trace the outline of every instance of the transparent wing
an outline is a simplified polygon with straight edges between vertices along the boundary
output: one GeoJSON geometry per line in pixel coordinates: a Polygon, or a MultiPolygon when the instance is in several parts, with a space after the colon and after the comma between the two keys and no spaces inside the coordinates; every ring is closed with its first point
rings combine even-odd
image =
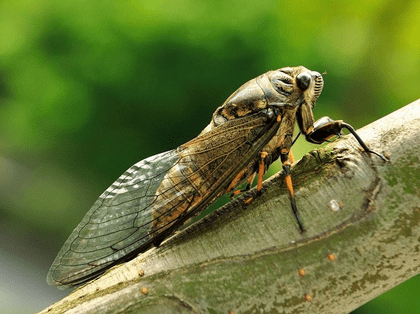
{"type": "Polygon", "coordinates": [[[139,253],[147,249],[153,243],[159,243],[168,236],[186,220],[206,207],[221,195],[240,170],[255,162],[255,158],[264,145],[273,137],[278,128],[275,117],[267,112],[261,112],[249,116],[229,121],[203,134],[174,150],[153,156],[139,162],[130,168],[102,194],[70,236],[59,253],[50,269],[47,278],[49,284],[59,286],[74,286],[93,278],[112,266],[135,257],[139,253]]]}
{"type": "Polygon", "coordinates": [[[132,258],[134,253],[140,251],[143,246],[150,246],[149,232],[151,217],[151,206],[156,198],[155,193],[165,175],[176,163],[179,158],[174,149],[145,159],[132,166],[124,173],[101,195],[69,237],[58,254],[48,273],[47,281],[50,285],[65,286],[73,286],[88,280],[94,277],[117,262],[132,258]]]}

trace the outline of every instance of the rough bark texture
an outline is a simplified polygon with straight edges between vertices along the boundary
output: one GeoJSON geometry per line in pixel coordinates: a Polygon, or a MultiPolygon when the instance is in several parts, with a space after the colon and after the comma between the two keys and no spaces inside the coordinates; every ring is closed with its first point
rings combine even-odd
{"type": "Polygon", "coordinates": [[[420,272],[420,140],[420,100],[419,100],[357,131],[372,149],[389,157],[390,161],[386,163],[376,156],[363,153],[351,135],[305,155],[292,169],[297,201],[307,232],[300,234],[289,204],[282,173],[277,174],[265,182],[263,195],[246,207],[242,205],[243,197],[232,202],[195,224],[133,260],[113,269],[98,279],[76,290],[64,299],[46,309],[41,313],[167,313],[248,313],[347,313],[420,272]]]}

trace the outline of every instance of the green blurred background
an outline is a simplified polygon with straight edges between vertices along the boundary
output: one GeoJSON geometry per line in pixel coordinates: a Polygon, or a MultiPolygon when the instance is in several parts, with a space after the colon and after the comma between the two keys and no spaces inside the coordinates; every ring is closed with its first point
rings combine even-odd
{"type": "MultiPolygon", "coordinates": [[[[48,286],[45,281],[47,271],[60,247],[96,199],[121,173],[138,160],[176,147],[197,135],[209,123],[212,112],[236,89],[246,81],[266,71],[280,67],[301,65],[320,72],[327,71],[324,90],[315,109],[315,115],[343,119],[359,128],[419,98],[420,75],[420,1],[342,1],[276,1],[272,0],[178,1],[111,1],[103,0],[55,1],[51,0],[11,1],[2,0],[0,4],[0,271],[0,309],[2,313],[30,313],[41,310],[67,293],[48,286]]],[[[418,313],[420,309],[420,280],[417,276],[359,309],[353,313],[418,313]]],[[[293,150],[298,157],[315,147],[300,139],[293,150]]]]}

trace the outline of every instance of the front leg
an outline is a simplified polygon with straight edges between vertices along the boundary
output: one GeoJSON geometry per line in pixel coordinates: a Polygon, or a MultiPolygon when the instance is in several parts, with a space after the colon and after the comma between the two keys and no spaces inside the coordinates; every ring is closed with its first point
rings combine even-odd
{"type": "Polygon", "coordinates": [[[352,126],[346,123],[341,120],[333,120],[326,116],[316,121],[313,125],[313,129],[311,127],[306,135],[306,140],[313,143],[317,144],[321,144],[326,141],[335,136],[340,136],[342,129],[347,129],[356,139],[363,148],[365,152],[374,154],[386,162],[386,158],[382,155],[371,150],[363,141],[352,126]]]}

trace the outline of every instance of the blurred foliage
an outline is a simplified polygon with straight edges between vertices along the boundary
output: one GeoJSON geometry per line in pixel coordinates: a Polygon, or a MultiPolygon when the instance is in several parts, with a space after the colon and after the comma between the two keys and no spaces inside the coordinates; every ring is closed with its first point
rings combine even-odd
{"type": "MultiPolygon", "coordinates": [[[[420,1],[309,1],[305,2],[262,0],[257,2],[240,0],[212,1],[175,0],[121,1],[94,0],[54,1],[50,0],[14,1],[2,0],[0,4],[0,177],[0,226],[15,238],[32,237],[36,234],[44,236],[42,250],[49,250],[52,257],[100,193],[133,163],[151,155],[174,148],[197,135],[209,122],[212,112],[236,89],[248,80],[268,70],[286,66],[302,65],[320,72],[327,71],[324,91],[315,109],[315,117],[328,115],[360,127],[387,114],[419,97],[420,39],[420,1]]],[[[370,314],[376,306],[381,313],[413,313],[409,299],[394,309],[389,303],[399,296],[387,294],[366,306],[370,314]]],[[[314,147],[299,140],[294,153],[299,157],[314,147]]],[[[356,313],[365,313],[362,307],[356,313]]]]}

